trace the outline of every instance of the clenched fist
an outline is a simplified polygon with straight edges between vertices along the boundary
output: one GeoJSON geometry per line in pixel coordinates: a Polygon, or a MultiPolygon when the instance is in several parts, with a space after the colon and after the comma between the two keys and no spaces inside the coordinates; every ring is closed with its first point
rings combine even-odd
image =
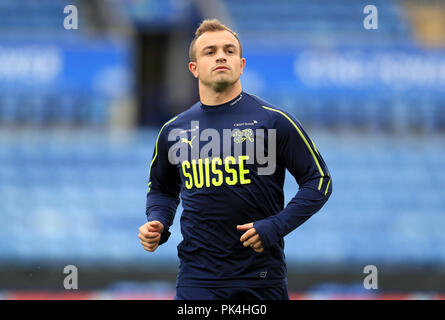
{"type": "Polygon", "coordinates": [[[138,237],[141,241],[141,243],[144,249],[150,252],[154,252],[158,248],[161,235],[164,229],[164,225],[160,222],[155,220],[155,221],[148,222],[143,225],[139,228],[139,232],[138,237]]]}

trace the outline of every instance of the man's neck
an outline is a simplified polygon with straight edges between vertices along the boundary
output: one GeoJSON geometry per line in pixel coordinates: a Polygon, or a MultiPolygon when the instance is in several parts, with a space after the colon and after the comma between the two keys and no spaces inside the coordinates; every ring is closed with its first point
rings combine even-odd
{"type": "Polygon", "coordinates": [[[241,83],[239,81],[222,92],[216,92],[212,89],[201,84],[199,84],[199,91],[200,99],[201,103],[210,106],[223,104],[232,100],[238,96],[242,91],[241,83]]]}

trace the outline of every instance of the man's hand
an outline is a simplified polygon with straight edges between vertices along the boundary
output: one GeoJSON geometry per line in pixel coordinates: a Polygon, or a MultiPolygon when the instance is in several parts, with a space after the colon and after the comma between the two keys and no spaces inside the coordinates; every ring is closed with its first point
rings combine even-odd
{"type": "Polygon", "coordinates": [[[256,252],[260,253],[264,251],[259,235],[256,230],[253,226],[253,222],[246,224],[237,226],[237,229],[243,231],[248,230],[241,236],[240,241],[243,243],[244,247],[249,247],[249,246],[256,252]]]}
{"type": "Polygon", "coordinates": [[[155,220],[155,221],[148,222],[143,225],[139,228],[139,232],[138,237],[141,241],[141,243],[144,249],[150,252],[154,252],[159,245],[160,238],[164,228],[163,224],[160,222],[155,220]]]}

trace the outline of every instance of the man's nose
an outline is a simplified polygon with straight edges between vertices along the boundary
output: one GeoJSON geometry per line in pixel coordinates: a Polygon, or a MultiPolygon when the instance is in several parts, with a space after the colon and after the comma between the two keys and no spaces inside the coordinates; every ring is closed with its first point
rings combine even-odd
{"type": "Polygon", "coordinates": [[[218,63],[226,62],[227,61],[225,56],[223,55],[225,54],[219,54],[219,55],[216,60],[218,63]]]}

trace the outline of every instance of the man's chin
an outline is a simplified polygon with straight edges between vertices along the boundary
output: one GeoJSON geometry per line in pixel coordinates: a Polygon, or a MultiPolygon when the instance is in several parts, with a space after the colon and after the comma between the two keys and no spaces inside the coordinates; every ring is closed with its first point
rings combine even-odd
{"type": "Polygon", "coordinates": [[[228,81],[217,81],[219,82],[215,82],[212,84],[212,88],[217,92],[222,92],[226,90],[232,83],[228,81]]]}
{"type": "Polygon", "coordinates": [[[226,90],[228,88],[233,85],[237,82],[239,78],[237,79],[231,79],[230,77],[222,76],[217,79],[214,79],[214,81],[205,81],[201,80],[204,85],[210,88],[216,92],[222,92],[226,90]]]}

